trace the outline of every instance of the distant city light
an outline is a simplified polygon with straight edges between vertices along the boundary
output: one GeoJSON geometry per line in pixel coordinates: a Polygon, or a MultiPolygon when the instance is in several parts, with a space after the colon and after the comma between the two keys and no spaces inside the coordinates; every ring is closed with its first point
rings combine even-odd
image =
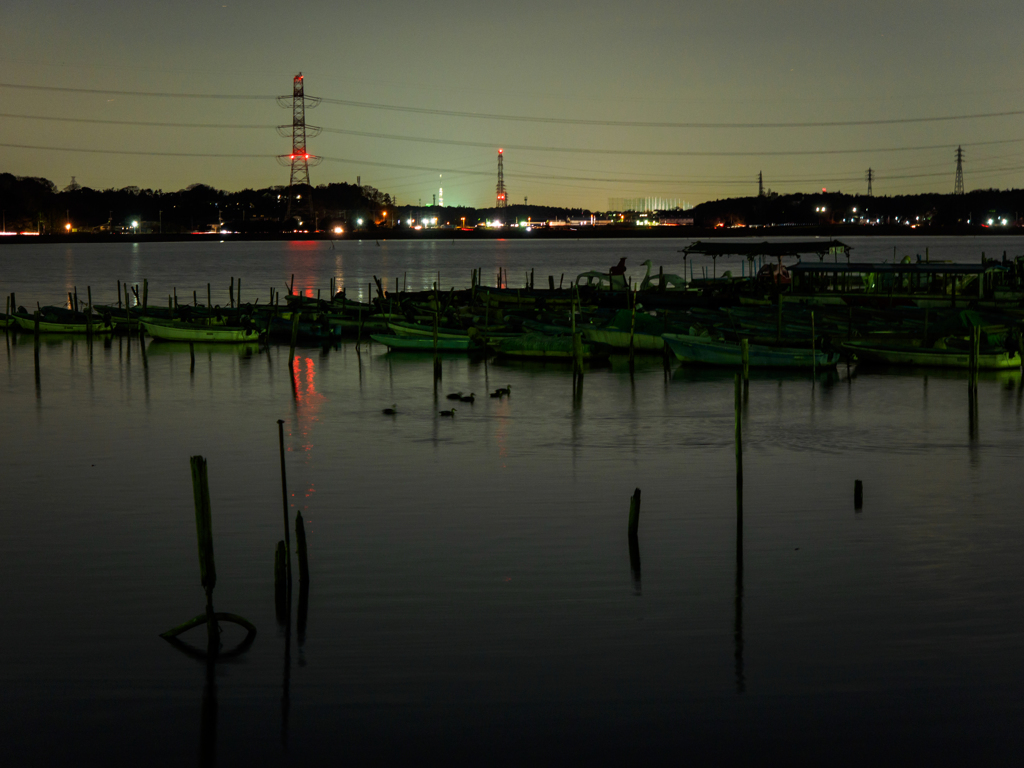
{"type": "Polygon", "coordinates": [[[342,234],[344,229],[340,226],[335,226],[333,230],[334,234],[342,234]]]}
{"type": "Polygon", "coordinates": [[[363,222],[363,219],[359,218],[361,219],[357,219],[357,225],[362,226],[363,222]]]}
{"type": "Polygon", "coordinates": [[[71,224],[69,223],[68,222],[65,226],[66,231],[70,232],[71,230],[71,224]]]}

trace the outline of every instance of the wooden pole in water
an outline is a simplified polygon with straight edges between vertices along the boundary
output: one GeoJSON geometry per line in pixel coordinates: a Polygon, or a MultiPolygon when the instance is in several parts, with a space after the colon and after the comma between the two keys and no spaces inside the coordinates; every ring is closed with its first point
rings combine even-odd
{"type": "Polygon", "coordinates": [[[815,330],[814,313],[812,309],[810,314],[811,324],[811,347],[812,369],[812,381],[816,374],[816,341],[815,330]]]}
{"type": "Polygon", "coordinates": [[[212,294],[211,285],[208,281],[207,288],[207,323],[208,325],[212,323],[212,312],[213,308],[212,301],[212,294]]]}
{"type": "Polygon", "coordinates": [[[230,279],[229,290],[229,307],[234,309],[234,279],[233,275],[230,279]]]}
{"type": "Polygon", "coordinates": [[[855,480],[854,500],[855,510],[861,510],[863,503],[863,485],[862,481],[858,479],[859,480],[855,480]]]}
{"type": "Polygon", "coordinates": [[[195,364],[194,343],[191,341],[189,341],[190,363],[190,373],[194,374],[195,364]]]}
{"type": "Polygon", "coordinates": [[[641,490],[636,487],[631,498],[630,503],[628,529],[628,535],[631,539],[635,539],[638,535],[638,530],[641,502],[641,490]]]}
{"type": "Polygon", "coordinates": [[[635,332],[636,310],[637,296],[635,287],[631,297],[632,302],[631,323],[628,350],[629,348],[629,365],[631,373],[632,373],[634,366],[634,338],[635,332]]]}
{"type": "Polygon", "coordinates": [[[295,350],[299,328],[301,312],[293,312],[289,358],[289,365],[293,367],[295,354],[295,350]]]}
{"type": "Polygon", "coordinates": [[[744,383],[749,380],[749,338],[743,338],[740,342],[743,377],[744,383]]]}
{"type": "Polygon", "coordinates": [[[91,286],[87,286],[87,291],[88,307],[86,316],[87,338],[91,339],[93,330],[92,325],[92,309],[91,290],[91,286]]]}
{"type": "Polygon", "coordinates": [[[122,307],[121,306],[121,281],[117,279],[117,288],[118,304],[118,308],[122,307]]]}
{"type": "MultiPolygon", "coordinates": [[[[131,321],[130,312],[130,304],[129,304],[127,288],[125,288],[124,301],[125,299],[126,325],[126,335],[129,340],[131,336],[131,329],[130,325],[131,321]]],[[[140,326],[141,329],[141,323],[140,326]]]]}
{"type": "Polygon", "coordinates": [[[283,420],[278,420],[281,473],[282,483],[283,513],[283,517],[285,536],[285,565],[288,591],[290,592],[292,580],[292,573],[290,555],[290,536],[288,514],[288,500],[285,455],[284,441],[283,436],[283,420]]]}
{"type": "Polygon", "coordinates": [[[142,310],[144,314],[146,310],[148,305],[148,279],[143,279],[143,287],[142,310]]]}
{"type": "Polygon", "coordinates": [[[735,448],[736,474],[736,480],[738,492],[742,489],[743,481],[742,452],[741,417],[741,388],[740,375],[736,373],[734,385],[734,426],[735,448]]]}
{"type": "Polygon", "coordinates": [[[200,565],[201,582],[206,594],[206,610],[209,654],[216,653],[220,642],[216,616],[213,610],[212,597],[216,581],[216,570],[213,547],[212,526],[212,515],[208,483],[207,462],[200,454],[190,458],[194,497],[198,549],[200,565]]]}
{"type": "Polygon", "coordinates": [[[242,304],[241,289],[242,281],[240,276],[237,281],[237,302],[239,308],[242,304]]]}

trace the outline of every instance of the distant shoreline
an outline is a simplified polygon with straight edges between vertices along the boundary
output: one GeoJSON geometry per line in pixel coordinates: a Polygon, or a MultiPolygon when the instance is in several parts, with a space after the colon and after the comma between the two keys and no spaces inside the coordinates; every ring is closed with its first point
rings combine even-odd
{"type": "Polygon", "coordinates": [[[925,237],[948,236],[993,237],[1024,236],[1024,228],[991,228],[975,226],[909,228],[905,226],[880,225],[876,226],[849,225],[845,226],[800,226],[723,228],[679,227],[631,228],[596,226],[547,228],[490,230],[376,230],[336,235],[326,232],[301,234],[291,233],[169,234],[130,235],[81,233],[44,235],[12,235],[0,237],[0,246],[11,244],[185,242],[238,241],[332,241],[443,240],[476,241],[548,239],[560,240],[606,239],[684,239],[784,237],[794,239],[825,237],[925,237]]]}

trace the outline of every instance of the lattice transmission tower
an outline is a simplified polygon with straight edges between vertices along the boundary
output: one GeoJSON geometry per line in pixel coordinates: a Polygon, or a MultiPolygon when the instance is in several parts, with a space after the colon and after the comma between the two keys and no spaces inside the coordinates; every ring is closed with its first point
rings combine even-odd
{"type": "Polygon", "coordinates": [[[758,196],[763,197],[764,195],[763,176],[762,172],[759,172],[758,177],[758,196]]]}
{"type": "Polygon", "coordinates": [[[316,107],[322,100],[318,97],[305,97],[303,76],[301,72],[293,78],[293,91],[291,95],[278,97],[278,104],[285,108],[291,108],[293,119],[291,125],[277,126],[280,136],[292,138],[291,154],[278,156],[278,161],[283,165],[290,166],[287,209],[285,219],[290,219],[294,209],[300,208],[308,213],[307,223],[315,224],[311,185],[309,175],[309,167],[319,164],[322,158],[309,154],[306,144],[307,140],[320,134],[322,128],[305,124],[305,109],[316,107]],[[301,184],[306,187],[306,201],[300,199],[301,192],[297,189],[301,184]]]}
{"type": "Polygon", "coordinates": [[[963,152],[962,147],[958,146],[956,153],[956,160],[957,160],[955,181],[954,190],[955,195],[964,195],[964,186],[962,166],[963,152]]]}
{"type": "Polygon", "coordinates": [[[872,184],[873,182],[873,169],[869,168],[866,173],[867,185],[867,196],[871,197],[873,194],[872,184]]]}
{"type": "Polygon", "coordinates": [[[497,172],[497,183],[496,208],[503,209],[507,207],[507,195],[503,175],[503,149],[498,149],[497,172]]]}

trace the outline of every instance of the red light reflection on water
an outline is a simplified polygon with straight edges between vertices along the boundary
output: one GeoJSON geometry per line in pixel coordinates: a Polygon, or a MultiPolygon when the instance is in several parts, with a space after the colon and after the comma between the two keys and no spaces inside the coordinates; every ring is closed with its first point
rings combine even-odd
{"type": "MultiPolygon", "coordinates": [[[[320,419],[319,412],[321,407],[326,400],[326,396],[316,390],[316,378],[315,362],[313,358],[296,355],[292,362],[291,370],[293,391],[296,407],[295,423],[290,433],[291,437],[299,437],[299,450],[305,454],[303,464],[309,465],[311,452],[314,446],[313,437],[313,429],[320,419]]],[[[305,500],[300,507],[304,511],[308,509],[309,501],[315,493],[315,483],[310,480],[306,489],[291,494],[293,500],[300,493],[305,500]]],[[[289,447],[289,452],[297,449],[289,447]]]]}

